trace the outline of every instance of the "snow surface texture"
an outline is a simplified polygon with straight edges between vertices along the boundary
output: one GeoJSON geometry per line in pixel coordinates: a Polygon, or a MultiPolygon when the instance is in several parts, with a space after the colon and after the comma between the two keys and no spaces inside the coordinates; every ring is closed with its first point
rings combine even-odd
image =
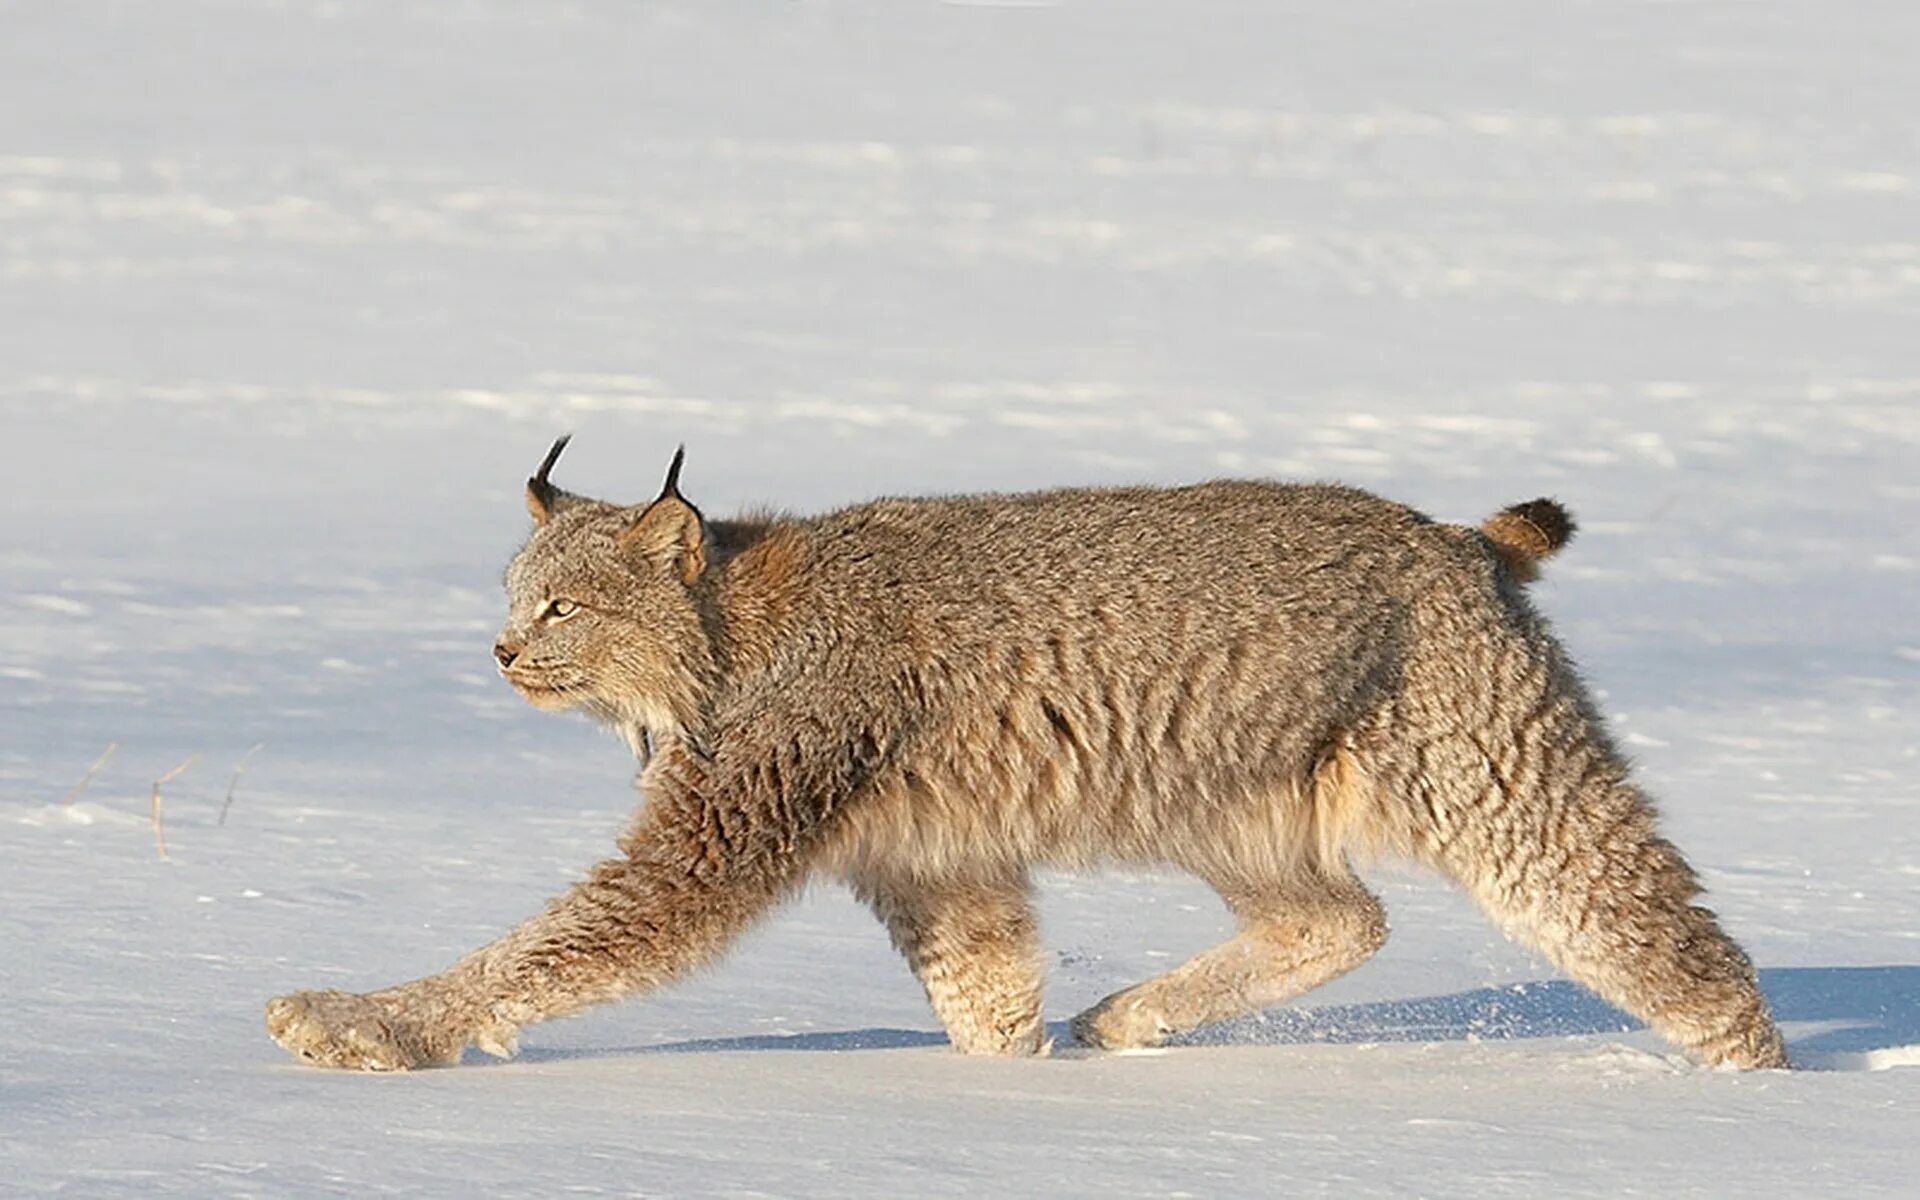
{"type": "MultiPolygon", "coordinates": [[[[452,0],[27,1],[0,9],[0,604],[0,1187],[9,1192],[834,1194],[1912,1194],[1917,1070],[1920,1029],[1920,87],[1920,5],[1854,2],[802,3],[452,0]],[[554,433],[573,428],[565,485],[638,500],[684,439],[687,493],[713,512],[760,500],[804,510],[879,494],[1246,475],[1343,478],[1459,520],[1544,492],[1568,501],[1586,531],[1537,591],[1589,673],[1728,925],[1752,950],[1806,1072],[1736,1075],[1697,1070],[1501,936],[1444,885],[1404,871],[1377,874],[1397,934],[1376,962],[1297,1005],[1155,1056],[976,1062],[952,1055],[877,924],[835,890],[810,895],[688,987],[526,1033],[520,1060],[390,1078],[297,1068],[263,1034],[261,1002],[295,986],[374,987],[433,970],[524,916],[602,853],[631,805],[627,752],[601,732],[525,709],[489,670],[500,569],[526,527],[518,487],[554,433]],[[204,756],[166,789],[167,863],[147,823],[150,782],[191,753],[204,756]],[[60,800],[110,741],[121,745],[75,805],[60,800]]],[[[1045,881],[1053,1020],[1222,936],[1220,907],[1190,880],[1120,874],[1045,881]]]]}

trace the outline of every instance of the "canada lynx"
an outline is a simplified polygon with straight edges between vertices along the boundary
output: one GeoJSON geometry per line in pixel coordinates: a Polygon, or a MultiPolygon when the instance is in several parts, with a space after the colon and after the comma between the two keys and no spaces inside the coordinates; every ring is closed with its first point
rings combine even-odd
{"type": "Polygon", "coordinates": [[[959,1050],[1007,1055],[1042,1052],[1041,968],[1027,874],[1035,864],[1170,863],[1213,885],[1241,924],[1237,935],[1174,970],[1109,997],[1073,1021],[1074,1036],[1095,1047],[1136,1047],[1293,997],[1360,965],[1387,937],[1379,903],[1349,870],[1348,856],[1401,855],[1451,875],[1505,928],[1538,947],[1576,979],[1710,1064],[1780,1068],[1787,1058],[1747,957],[1698,906],[1696,876],[1655,824],[1566,657],[1521,590],[1574,529],[1561,507],[1544,499],[1504,510],[1478,529],[1452,526],[1355,489],[1251,482],[878,501],[811,518],[708,521],[679,494],[677,454],[660,498],[631,508],[566,494],[547,480],[563,437],[527,485],[535,531],[507,572],[510,613],[495,650],[502,675],[536,707],[584,710],[623,731],[643,762],[643,805],[612,857],[529,922],[437,975],[368,995],[306,991],[271,1001],[266,1024],[281,1045],[317,1065],[387,1070],[456,1062],[467,1045],[505,1056],[522,1026],[662,985],[717,955],[737,934],[816,874],[844,879],[882,919],[959,1050]]]}

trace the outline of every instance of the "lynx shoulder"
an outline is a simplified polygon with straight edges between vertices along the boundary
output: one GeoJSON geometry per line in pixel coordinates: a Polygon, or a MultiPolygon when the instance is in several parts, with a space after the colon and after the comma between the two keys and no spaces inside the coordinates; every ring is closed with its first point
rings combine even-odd
{"type": "Polygon", "coordinates": [[[1747,958],[1696,901],[1700,888],[1601,727],[1592,700],[1523,590],[1575,527],[1553,500],[1517,504],[1469,529],[1347,487],[1246,482],[877,501],[813,517],[710,520],[680,494],[678,453],[658,499],[629,507],[568,494],[549,480],[563,438],[526,485],[535,531],[508,571],[509,614],[493,651],[504,679],[537,707],[582,710],[622,731],[642,758],[645,801],[615,854],[540,915],[439,974],[370,995],[306,991],[270,1003],[269,1030],[295,1054],[324,1065],[396,1069],[455,1061],[467,1045],[509,1054],[521,1026],[662,985],[719,953],[737,934],[813,876],[840,879],[868,902],[916,973],[957,1049],[1021,1055],[1043,1051],[1042,970],[1027,877],[1036,865],[1172,864],[1208,882],[1238,919],[1235,937],[1174,970],[1110,996],[1074,1020],[1074,1036],[1093,1047],[1138,1047],[1290,998],[1360,965],[1387,937],[1383,913],[1350,864],[1378,854],[1407,858],[1451,876],[1500,924],[1537,946],[1570,975],[1708,1063],[1783,1067],[1786,1056],[1747,958]]]}

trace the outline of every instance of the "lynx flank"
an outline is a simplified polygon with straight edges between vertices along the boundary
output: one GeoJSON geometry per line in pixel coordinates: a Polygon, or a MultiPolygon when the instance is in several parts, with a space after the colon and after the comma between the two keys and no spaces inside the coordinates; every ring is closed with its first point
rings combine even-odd
{"type": "Polygon", "coordinates": [[[527,484],[535,531],[508,571],[509,615],[495,648],[501,674],[536,707],[583,710],[623,731],[642,763],[643,805],[612,856],[534,919],[437,975],[369,994],[302,992],[270,1001],[266,1024],[282,1046],[315,1065],[382,1070],[456,1063],[467,1045],[508,1056],[520,1027],[661,986],[714,958],[746,927],[817,875],[843,880],[869,903],[911,965],[957,1049],[974,1054],[1044,1053],[1041,963],[1027,877],[1036,864],[1173,863],[1211,884],[1240,922],[1237,935],[1178,968],[1108,997],[1073,1021],[1074,1036],[1093,1047],[1135,1047],[1292,998],[1363,963],[1388,936],[1382,910],[1348,862],[1386,853],[1429,865],[1458,881],[1502,927],[1539,948],[1570,975],[1709,1064],[1781,1068],[1787,1057],[1747,958],[1695,901],[1700,885],[1631,781],[1571,664],[1521,590],[1574,529],[1562,508],[1545,499],[1503,510],[1478,529],[1443,524],[1359,490],[1251,482],[878,501],[815,517],[709,521],[678,492],[678,454],[658,500],[631,508],[570,495],[548,482],[563,437],[527,484]]]}

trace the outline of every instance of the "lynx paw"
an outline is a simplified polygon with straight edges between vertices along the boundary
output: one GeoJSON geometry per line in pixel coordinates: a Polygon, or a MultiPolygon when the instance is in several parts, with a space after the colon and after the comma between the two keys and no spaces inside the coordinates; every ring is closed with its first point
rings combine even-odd
{"type": "Polygon", "coordinates": [[[328,990],[300,992],[270,1000],[266,1009],[266,1025],[274,1040],[303,1061],[317,1066],[370,1071],[392,1071],[457,1063],[464,1041],[454,1037],[440,1036],[390,998],[328,990]]]}
{"type": "Polygon", "coordinates": [[[1075,1041],[1092,1048],[1114,1050],[1151,1048],[1161,1046],[1174,1032],[1157,1006],[1133,992],[1124,991],[1108,997],[1073,1019],[1071,1026],[1075,1041]]]}
{"type": "Polygon", "coordinates": [[[1742,1070],[1763,1069],[1788,1069],[1792,1067],[1781,1035],[1770,1019],[1763,1014],[1751,1022],[1725,1034],[1698,1044],[1694,1050],[1705,1065],[1737,1068],[1742,1070]]]}
{"type": "Polygon", "coordinates": [[[948,1026],[950,1044],[959,1053],[972,1056],[1022,1057],[1049,1055],[1052,1044],[1046,1040],[1044,1028],[1036,1011],[1032,1018],[1011,1029],[989,1026],[948,1026]]]}

